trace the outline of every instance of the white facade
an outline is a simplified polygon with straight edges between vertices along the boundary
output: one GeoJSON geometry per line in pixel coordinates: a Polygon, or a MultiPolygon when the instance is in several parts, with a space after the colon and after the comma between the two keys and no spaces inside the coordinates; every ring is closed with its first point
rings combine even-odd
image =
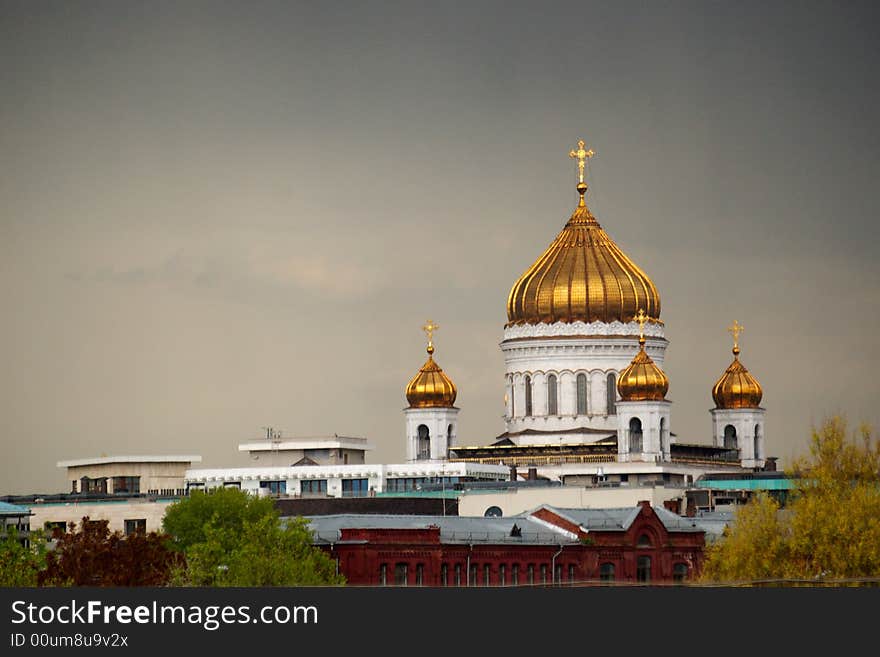
{"type": "MultiPolygon", "coordinates": [[[[545,432],[570,431],[579,428],[614,431],[618,428],[615,409],[618,399],[616,384],[619,373],[629,365],[638,348],[639,325],[635,322],[628,323],[578,322],[570,323],[558,322],[554,324],[523,325],[506,327],[501,345],[506,367],[506,427],[509,434],[531,429],[545,432]]],[[[667,345],[662,325],[653,323],[645,326],[647,340],[646,351],[657,364],[662,367],[667,345]]],[[[546,443],[546,437],[516,437],[517,444],[546,443]]]]}
{"type": "Polygon", "coordinates": [[[186,472],[186,481],[188,488],[212,488],[226,486],[233,486],[257,495],[267,487],[260,482],[284,482],[284,493],[293,496],[319,495],[332,497],[361,496],[388,491],[388,480],[412,478],[465,478],[492,481],[501,481],[509,478],[509,467],[500,465],[437,461],[426,461],[401,464],[375,464],[233,468],[211,469],[193,469],[186,472]],[[311,482],[325,482],[320,486],[314,486],[311,482]],[[357,481],[357,486],[345,483],[357,481]]]}
{"type": "Polygon", "coordinates": [[[670,418],[671,402],[663,400],[661,401],[622,401],[617,403],[617,413],[618,459],[623,462],[636,461],[658,462],[670,460],[670,418]]]}
{"type": "Polygon", "coordinates": [[[710,411],[712,417],[713,431],[713,444],[717,447],[725,447],[736,448],[740,450],[741,465],[745,468],[762,468],[765,462],[764,431],[765,409],[759,408],[725,409],[714,409],[710,411]]]}
{"type": "Polygon", "coordinates": [[[460,409],[453,407],[412,407],[404,409],[406,421],[406,457],[408,461],[441,460],[448,458],[449,448],[454,445],[457,433],[457,416],[460,409]]]}

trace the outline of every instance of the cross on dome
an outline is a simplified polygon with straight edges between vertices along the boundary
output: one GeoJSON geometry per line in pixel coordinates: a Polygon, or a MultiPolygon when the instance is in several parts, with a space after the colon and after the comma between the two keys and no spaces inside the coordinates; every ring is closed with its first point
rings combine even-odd
{"type": "Polygon", "coordinates": [[[744,332],[744,327],[739,324],[737,320],[734,320],[733,323],[727,330],[733,337],[734,344],[733,347],[734,354],[739,353],[738,340],[741,333],[744,332]]]}
{"type": "Polygon", "coordinates": [[[440,327],[436,324],[430,318],[423,327],[420,328],[426,333],[428,340],[428,345],[427,350],[429,354],[433,353],[434,349],[432,340],[434,331],[438,330],[440,327]]]}

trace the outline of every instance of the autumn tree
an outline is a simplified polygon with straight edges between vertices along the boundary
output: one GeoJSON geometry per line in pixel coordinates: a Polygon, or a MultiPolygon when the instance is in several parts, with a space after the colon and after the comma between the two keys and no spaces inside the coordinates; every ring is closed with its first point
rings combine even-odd
{"type": "Polygon", "coordinates": [[[0,587],[32,587],[38,584],[38,573],[45,567],[46,559],[46,544],[41,532],[32,532],[26,545],[14,529],[10,529],[6,535],[0,539],[0,587]]]}
{"type": "Polygon", "coordinates": [[[703,574],[704,579],[715,581],[746,581],[771,578],[798,580],[849,580],[880,577],[880,446],[868,427],[863,427],[854,435],[850,435],[844,418],[835,415],[812,432],[809,455],[796,461],[791,470],[795,482],[795,489],[785,510],[780,511],[774,501],[763,495],[758,496],[738,512],[730,529],[717,544],[709,548],[703,574]]]}
{"type": "Polygon", "coordinates": [[[168,584],[175,569],[181,567],[183,556],[167,548],[171,537],[155,532],[135,532],[125,537],[118,531],[110,533],[107,520],[90,520],[85,516],[78,527],[72,522],[68,531],[63,533],[58,529],[53,537],[56,541],[55,547],[46,554],[46,569],[38,574],[39,585],[58,586],[160,586],[168,584]]]}
{"type": "Polygon", "coordinates": [[[175,546],[185,552],[187,565],[184,575],[177,583],[199,586],[278,586],[331,585],[344,583],[344,578],[336,572],[336,563],[312,544],[312,533],[303,518],[281,519],[270,498],[258,498],[234,488],[220,488],[208,493],[199,491],[167,508],[163,528],[174,536],[175,546]]]}

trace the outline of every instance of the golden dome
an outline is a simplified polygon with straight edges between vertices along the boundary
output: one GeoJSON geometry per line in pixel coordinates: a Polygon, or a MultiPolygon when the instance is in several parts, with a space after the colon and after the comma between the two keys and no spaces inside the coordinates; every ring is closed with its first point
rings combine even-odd
{"type": "Polygon", "coordinates": [[[712,395],[718,409],[758,408],[762,399],[763,393],[761,386],[755,378],[738,359],[740,351],[738,346],[733,346],[734,359],[713,387],[712,395]]]}
{"type": "Polygon", "coordinates": [[[617,389],[623,401],[663,401],[669,385],[668,377],[652,360],[644,350],[645,339],[642,334],[639,341],[640,349],[628,367],[621,372],[618,378],[617,389]]]}
{"type": "MultiPolygon", "coordinates": [[[[507,303],[508,325],[582,321],[629,322],[643,308],[649,318],[660,319],[660,296],[652,281],[611,239],[598,223],[584,202],[587,187],[581,176],[579,204],[563,229],[542,255],[522,275],[511,288],[507,303]]],[[[589,158],[593,151],[583,151],[583,142],[579,142],[579,152],[572,151],[572,158],[578,154],[581,175],[583,170],[580,153],[589,158]]]]}
{"type": "Polygon", "coordinates": [[[456,386],[437,364],[433,359],[434,347],[432,341],[432,332],[440,328],[429,319],[427,323],[423,328],[428,334],[428,344],[427,349],[428,359],[409,383],[406,388],[406,396],[411,408],[440,407],[453,407],[457,394],[456,386]]]}

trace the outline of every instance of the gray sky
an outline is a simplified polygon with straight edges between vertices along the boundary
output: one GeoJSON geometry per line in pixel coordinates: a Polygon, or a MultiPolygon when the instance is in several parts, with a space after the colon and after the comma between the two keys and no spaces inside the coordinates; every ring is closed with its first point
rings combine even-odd
{"type": "Polygon", "coordinates": [[[661,294],[674,433],[684,442],[710,442],[711,386],[731,360],[728,326],[734,318],[745,325],[742,360],[765,387],[767,449],[785,462],[806,449],[811,424],[836,411],[879,425],[877,333],[880,316],[880,274],[875,193],[880,165],[877,15],[870,4],[744,3],[266,3],[1,3],[0,8],[0,363],[1,493],[59,491],[69,486],[55,461],[104,454],[199,453],[207,465],[244,465],[235,446],[270,424],[288,435],[362,434],[376,444],[373,462],[404,459],[404,386],[425,359],[422,324],[429,316],[439,323],[436,358],[459,387],[459,443],[484,445],[503,430],[503,362],[499,348],[509,287],[555,236],[575,206],[574,167],[566,154],[580,136],[597,152],[590,169],[590,207],[612,237],[653,279],[661,294]]]}

